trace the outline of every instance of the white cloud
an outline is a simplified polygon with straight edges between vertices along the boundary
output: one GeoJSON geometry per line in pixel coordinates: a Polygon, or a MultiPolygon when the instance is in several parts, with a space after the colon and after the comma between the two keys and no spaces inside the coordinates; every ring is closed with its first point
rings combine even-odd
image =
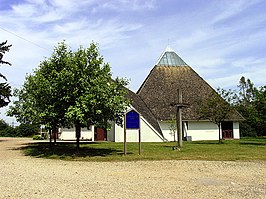
{"type": "Polygon", "coordinates": [[[110,1],[103,3],[103,7],[106,8],[115,10],[119,11],[123,11],[132,10],[134,11],[146,9],[154,9],[156,6],[156,2],[153,0],[144,0],[146,1],[140,0],[119,0],[115,1],[110,1]]]}

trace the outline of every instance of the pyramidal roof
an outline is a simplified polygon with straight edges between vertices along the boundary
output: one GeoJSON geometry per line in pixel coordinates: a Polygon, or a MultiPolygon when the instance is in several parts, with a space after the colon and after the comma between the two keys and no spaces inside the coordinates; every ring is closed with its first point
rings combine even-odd
{"type": "MultiPolygon", "coordinates": [[[[202,119],[197,110],[201,105],[202,101],[208,98],[209,96],[214,90],[210,85],[179,57],[171,49],[167,48],[166,49],[143,83],[137,92],[137,94],[144,102],[151,111],[157,120],[171,120],[176,113],[176,107],[170,104],[177,103],[178,89],[182,90],[182,95],[183,103],[190,105],[182,111],[182,116],[185,121],[201,120],[202,119]]],[[[227,120],[232,121],[240,121],[244,118],[236,111],[228,117],[227,120]]]]}
{"type": "Polygon", "coordinates": [[[156,64],[156,66],[187,66],[187,65],[169,46],[167,46],[163,53],[161,55],[156,64]]]}

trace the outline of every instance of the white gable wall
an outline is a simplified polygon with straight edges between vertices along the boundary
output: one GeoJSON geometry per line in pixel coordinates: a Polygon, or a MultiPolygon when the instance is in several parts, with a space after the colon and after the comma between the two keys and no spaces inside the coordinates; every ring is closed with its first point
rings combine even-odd
{"type": "MultiPolygon", "coordinates": [[[[140,115],[140,120],[141,138],[141,142],[161,142],[164,140],[163,139],[149,123],[141,116],[140,115]]],[[[124,142],[124,128],[114,124],[114,125],[110,131],[108,132],[109,136],[108,137],[108,141],[120,142],[124,142]]],[[[126,134],[127,142],[138,142],[139,140],[139,131],[136,129],[127,129],[126,134]]]]}

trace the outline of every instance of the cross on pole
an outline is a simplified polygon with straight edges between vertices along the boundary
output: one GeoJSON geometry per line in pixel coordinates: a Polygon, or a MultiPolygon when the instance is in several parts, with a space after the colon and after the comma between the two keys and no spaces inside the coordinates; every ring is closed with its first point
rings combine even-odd
{"type": "Polygon", "coordinates": [[[176,89],[178,90],[177,94],[178,92],[178,99],[177,103],[172,103],[171,106],[176,106],[176,118],[177,134],[178,142],[178,146],[180,149],[183,145],[183,133],[182,116],[182,108],[187,107],[188,107],[188,104],[186,104],[182,103],[182,93],[181,89],[176,89]]]}

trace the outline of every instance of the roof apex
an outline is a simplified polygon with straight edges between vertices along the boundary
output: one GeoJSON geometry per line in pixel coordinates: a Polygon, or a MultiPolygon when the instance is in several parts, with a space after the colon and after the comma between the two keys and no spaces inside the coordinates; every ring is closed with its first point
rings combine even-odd
{"type": "Polygon", "coordinates": [[[170,46],[167,46],[159,58],[155,65],[158,66],[188,66],[175,52],[170,46]]]}
{"type": "Polygon", "coordinates": [[[165,48],[164,52],[174,52],[174,51],[169,45],[165,48]]]}

